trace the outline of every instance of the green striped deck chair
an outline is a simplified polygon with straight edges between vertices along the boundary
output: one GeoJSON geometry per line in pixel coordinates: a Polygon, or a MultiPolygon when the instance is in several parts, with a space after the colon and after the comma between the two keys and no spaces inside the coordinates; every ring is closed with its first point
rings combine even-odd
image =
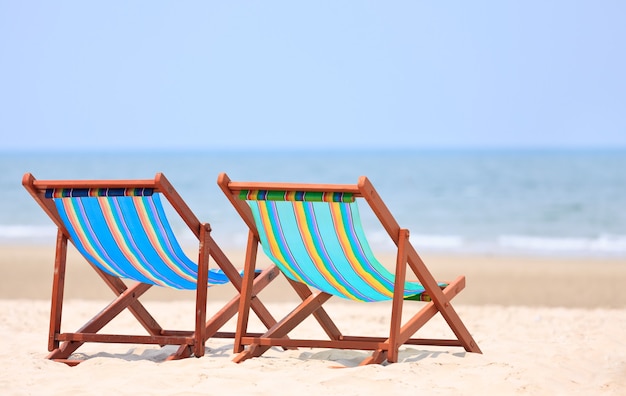
{"type": "Polygon", "coordinates": [[[368,179],[362,176],[356,185],[234,182],[224,173],[218,177],[218,184],[250,229],[248,247],[235,341],[236,362],[260,356],[272,346],[327,348],[369,350],[374,352],[361,364],[396,362],[400,346],[407,344],[463,347],[466,351],[480,353],[479,348],[449,301],[465,287],[465,276],[460,276],[451,282],[437,282],[409,241],[409,231],[400,227],[368,179]],[[250,291],[256,264],[256,253],[259,243],[264,252],[275,264],[303,301],[276,325],[260,336],[248,333],[248,315],[253,295],[250,291]],[[391,308],[389,333],[381,337],[343,335],[322,305],[333,296],[360,302],[390,301],[391,308]],[[377,260],[369,245],[362,227],[357,199],[365,200],[397,247],[395,271],[390,271],[377,260]],[[434,339],[414,338],[415,333],[438,313],[445,319],[456,337],[452,339],[434,339]],[[288,334],[306,318],[312,315],[319,323],[329,339],[287,339],[288,334]],[[402,319],[402,311],[405,300],[418,305],[413,317],[402,319]],[[415,275],[415,281],[407,281],[407,271],[415,275]]]}
{"type": "MultiPolygon", "coordinates": [[[[203,356],[207,339],[211,337],[234,337],[236,333],[219,331],[237,312],[243,274],[235,268],[210,235],[210,225],[200,222],[163,174],[157,174],[154,180],[85,180],[81,181],[37,180],[28,172],[22,179],[25,187],[58,227],[49,338],[49,359],[74,365],[82,361],[71,356],[84,342],[178,345],[178,350],[167,358],[171,360],[192,356],[203,356]],[[61,324],[68,240],[116,294],[115,300],[74,333],[61,332],[61,324]],[[162,328],[138,299],[153,286],[196,291],[195,326],[193,330],[167,330],[162,328]],[[165,198],[199,240],[198,261],[191,260],[184,252],[170,226],[161,198],[165,198]],[[125,309],[129,309],[149,335],[102,334],[98,332],[125,309]],[[210,319],[206,320],[207,287],[231,283],[237,291],[236,295],[210,319]],[[210,257],[217,263],[217,268],[209,268],[210,257]],[[128,287],[123,280],[131,281],[128,287]]],[[[255,293],[261,290],[279,271],[269,267],[265,272],[256,271],[254,283],[255,293]]],[[[276,322],[257,298],[254,309],[268,328],[276,322]]]]}

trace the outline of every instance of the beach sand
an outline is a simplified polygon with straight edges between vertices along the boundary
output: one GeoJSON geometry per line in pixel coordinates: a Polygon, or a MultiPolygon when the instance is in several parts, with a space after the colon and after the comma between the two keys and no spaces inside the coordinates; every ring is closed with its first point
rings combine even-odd
{"type": "MultiPolygon", "coordinates": [[[[597,394],[626,395],[626,258],[553,258],[423,254],[423,258],[437,279],[446,280],[463,273],[467,278],[467,288],[452,302],[484,353],[471,355],[460,348],[404,346],[397,364],[355,367],[367,352],[300,348],[292,351],[270,350],[263,357],[232,364],[232,340],[209,340],[205,357],[168,362],[162,361],[174,348],[111,344],[86,344],[76,352],[87,360],[74,368],[46,360],[52,272],[54,249],[48,246],[0,246],[0,388],[5,395],[114,394],[197,395],[318,395],[441,394],[445,395],[512,394],[547,395],[597,394]]],[[[106,305],[113,294],[70,248],[62,329],[72,332],[106,305]]],[[[344,334],[385,336],[390,306],[386,303],[363,304],[331,299],[327,308],[344,334]]],[[[193,327],[194,293],[152,288],[142,300],[164,327],[187,329],[193,327]]],[[[285,293],[285,282],[280,278],[259,295],[276,316],[289,311],[296,299],[293,293],[285,293]]],[[[214,313],[234,293],[231,285],[209,289],[208,315],[214,313]]],[[[142,333],[131,315],[125,313],[106,327],[107,332],[142,333]]],[[[437,317],[419,333],[423,336],[445,337],[450,333],[443,319],[437,317]]],[[[294,332],[298,337],[322,336],[316,322],[307,320],[294,332]]],[[[239,267],[243,252],[227,254],[239,267]]],[[[419,308],[420,303],[405,303],[406,312],[419,308]]],[[[256,321],[252,319],[251,326],[261,330],[256,321]]],[[[234,329],[233,320],[226,326],[234,329]]]]}

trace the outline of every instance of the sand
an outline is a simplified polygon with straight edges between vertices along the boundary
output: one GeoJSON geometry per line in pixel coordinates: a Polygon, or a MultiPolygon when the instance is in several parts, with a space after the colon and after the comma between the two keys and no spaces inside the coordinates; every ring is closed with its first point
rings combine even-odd
{"type": "MultiPolygon", "coordinates": [[[[273,349],[261,357],[238,364],[232,362],[232,340],[209,340],[205,357],[169,362],[162,361],[174,348],[110,344],[87,344],[76,352],[87,360],[74,368],[46,360],[53,256],[53,248],[48,246],[0,246],[0,388],[5,395],[114,394],[189,395],[294,395],[356,395],[403,394],[448,395],[509,394],[552,395],[593,394],[624,395],[626,389],[626,258],[552,258],[422,254],[437,279],[450,279],[459,274],[467,275],[467,288],[452,302],[484,353],[472,355],[459,348],[408,346],[402,348],[399,363],[356,367],[367,352],[299,348],[292,351],[273,349]]],[[[72,332],[106,305],[112,294],[89,268],[72,251],[69,257],[63,329],[72,332]]],[[[384,303],[363,304],[331,300],[328,309],[344,334],[385,335],[390,305],[384,303]]],[[[145,303],[164,327],[189,328],[193,321],[193,295],[187,292],[175,292],[159,289],[146,294],[145,303]]],[[[278,280],[260,296],[275,314],[285,313],[292,307],[293,295],[284,292],[284,281],[278,280]]],[[[131,315],[124,314],[106,327],[107,331],[142,334],[131,315]]],[[[208,313],[216,312],[233,291],[229,285],[210,289],[208,313]]],[[[423,336],[446,336],[450,333],[442,319],[437,317],[423,329],[423,336]]],[[[307,321],[297,329],[297,336],[320,336],[320,331],[315,322],[307,321]]],[[[235,263],[241,262],[242,251],[228,254],[235,263]]],[[[407,310],[415,309],[415,305],[405,304],[407,310]]],[[[233,321],[226,326],[234,329],[233,321]]]]}

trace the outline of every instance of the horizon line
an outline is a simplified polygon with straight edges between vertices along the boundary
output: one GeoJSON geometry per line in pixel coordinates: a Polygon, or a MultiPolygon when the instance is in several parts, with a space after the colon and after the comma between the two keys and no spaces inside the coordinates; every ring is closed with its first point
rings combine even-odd
{"type": "Polygon", "coordinates": [[[558,146],[448,146],[413,147],[304,147],[300,146],[288,147],[271,147],[267,146],[261,147],[235,147],[231,146],[213,147],[170,147],[147,147],[99,148],[95,147],[67,148],[0,148],[0,153],[5,154],[72,154],[91,153],[104,154],[159,153],[257,153],[278,152],[283,153],[287,152],[302,153],[341,153],[352,152],[356,153],[415,152],[575,152],[608,151],[614,152],[626,150],[626,145],[558,146]]]}

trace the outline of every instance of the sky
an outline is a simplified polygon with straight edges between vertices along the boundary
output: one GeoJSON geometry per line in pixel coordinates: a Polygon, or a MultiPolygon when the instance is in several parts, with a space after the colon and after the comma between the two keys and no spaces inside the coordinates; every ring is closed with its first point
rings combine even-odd
{"type": "Polygon", "coordinates": [[[299,149],[584,148],[626,147],[626,1],[602,1],[395,1],[94,1],[0,0],[0,151],[44,150],[299,149]]]}

